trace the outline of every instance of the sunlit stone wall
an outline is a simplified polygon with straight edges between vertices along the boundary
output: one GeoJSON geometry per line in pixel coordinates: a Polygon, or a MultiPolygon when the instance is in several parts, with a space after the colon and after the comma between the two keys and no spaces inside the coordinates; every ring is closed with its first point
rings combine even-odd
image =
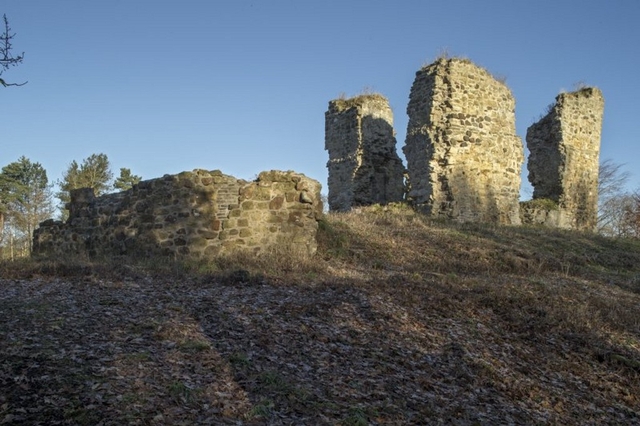
{"type": "Polygon", "coordinates": [[[200,259],[208,259],[233,250],[245,250],[256,253],[277,248],[312,254],[317,250],[316,233],[322,212],[320,193],[321,185],[316,181],[294,172],[269,171],[261,173],[255,181],[244,181],[217,171],[196,170],[140,182],[128,191],[95,197],[91,188],[71,191],[70,216],[66,222],[47,220],[34,233],[34,255],[61,257],[77,255],[96,256],[116,255],[186,257],[200,259]]]}
{"type": "Polygon", "coordinates": [[[457,220],[509,224],[520,224],[519,208],[520,174],[524,158],[522,140],[515,134],[515,101],[508,87],[484,69],[465,59],[440,59],[418,71],[411,89],[407,111],[409,118],[404,152],[406,157],[410,183],[409,199],[431,216],[457,220]]]}
{"type": "Polygon", "coordinates": [[[574,92],[560,94],[545,116],[528,128],[526,139],[530,155],[528,161],[529,180],[534,188],[533,199],[548,199],[558,204],[558,219],[547,225],[580,230],[595,230],[597,218],[599,158],[604,99],[600,90],[596,88],[584,88],[574,92]]]}

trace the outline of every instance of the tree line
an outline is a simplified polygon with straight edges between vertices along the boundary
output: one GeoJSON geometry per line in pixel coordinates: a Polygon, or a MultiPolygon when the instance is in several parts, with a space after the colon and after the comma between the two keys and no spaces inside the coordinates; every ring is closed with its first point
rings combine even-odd
{"type": "MultiPolygon", "coordinates": [[[[90,155],[79,163],[73,160],[63,174],[55,183],[50,183],[46,171],[40,163],[33,162],[24,156],[2,168],[0,175],[0,258],[12,258],[29,255],[31,251],[33,232],[42,221],[52,218],[57,210],[59,219],[66,220],[68,216],[67,205],[70,201],[70,191],[79,188],[92,188],[97,196],[116,191],[128,190],[140,181],[141,177],[134,174],[127,168],[119,168],[119,174],[115,179],[107,154],[100,153],[90,155]],[[54,185],[60,189],[53,193],[54,185]],[[56,207],[55,197],[58,201],[56,207]]],[[[599,167],[599,198],[597,231],[604,236],[640,238],[640,188],[633,193],[627,189],[629,173],[622,170],[622,165],[606,160],[599,167]]]]}
{"type": "Polygon", "coordinates": [[[100,153],[89,156],[80,163],[73,160],[62,177],[53,184],[49,180],[46,171],[39,162],[33,162],[24,156],[2,168],[0,175],[0,258],[12,258],[30,255],[31,251],[33,232],[42,221],[52,218],[56,211],[54,198],[58,199],[59,218],[65,220],[68,216],[67,204],[70,200],[70,191],[79,188],[92,188],[97,196],[114,191],[129,189],[140,181],[141,177],[134,174],[127,168],[120,168],[119,177],[114,178],[107,155],[100,153]],[[53,194],[53,186],[58,185],[59,191],[53,194]]]}

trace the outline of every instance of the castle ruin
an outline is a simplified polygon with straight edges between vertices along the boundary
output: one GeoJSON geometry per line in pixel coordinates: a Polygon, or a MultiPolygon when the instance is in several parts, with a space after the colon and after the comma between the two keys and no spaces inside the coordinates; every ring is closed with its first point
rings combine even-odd
{"type": "Polygon", "coordinates": [[[330,101],[325,117],[325,147],[329,152],[329,204],[331,210],[345,211],[354,206],[403,200],[403,190],[408,200],[428,215],[456,220],[508,224],[526,223],[582,230],[594,230],[597,217],[597,185],[600,138],[604,102],[600,91],[591,87],[559,95],[547,115],[528,129],[526,140],[531,154],[528,161],[529,179],[534,188],[533,201],[520,203],[520,174],[524,160],[523,145],[515,130],[515,101],[508,87],[484,69],[465,59],[442,58],[416,72],[407,109],[409,119],[404,152],[407,162],[406,174],[396,153],[392,113],[385,98],[378,94],[330,101]],[[403,175],[409,178],[405,184],[403,175]]]}
{"type": "Polygon", "coordinates": [[[403,200],[405,191],[404,180],[404,167],[396,151],[396,142],[393,126],[393,113],[386,98],[377,94],[363,95],[348,99],[337,99],[330,102],[328,110],[325,114],[325,148],[329,154],[328,200],[330,209],[334,211],[347,211],[353,206],[376,204],[384,204],[403,200]]]}
{"type": "Polygon", "coordinates": [[[131,256],[162,256],[176,258],[209,259],[234,250],[244,250],[257,253],[274,248],[313,254],[317,247],[316,234],[322,211],[319,183],[298,173],[274,171],[262,172],[255,181],[249,182],[215,171],[196,170],[140,182],[128,191],[95,197],[92,189],[86,188],[71,191],[71,201],[68,206],[70,214],[66,222],[50,220],[43,222],[34,233],[33,256],[62,257],[71,255],[100,256],[124,255],[131,256]]]}
{"type": "Polygon", "coordinates": [[[508,87],[486,71],[466,59],[440,59],[418,71],[411,90],[407,110],[409,121],[404,152],[406,157],[411,188],[409,194],[410,199],[425,212],[435,217],[444,217],[455,220],[510,224],[520,224],[519,209],[520,172],[524,159],[522,143],[515,130],[515,101],[508,87]]]}
{"type": "Polygon", "coordinates": [[[560,94],[545,116],[528,128],[526,140],[530,155],[528,160],[529,180],[534,188],[533,199],[546,199],[557,203],[557,212],[541,222],[550,226],[591,231],[595,229],[597,220],[599,157],[604,100],[601,91],[596,88],[584,88],[573,92],[560,94]]]}
{"type": "MultiPolygon", "coordinates": [[[[599,89],[589,88],[559,95],[546,116],[527,130],[529,180],[534,188],[533,201],[519,203],[520,173],[524,157],[522,142],[515,132],[515,101],[509,89],[485,70],[464,59],[440,59],[418,71],[410,93],[406,142],[403,149],[408,165],[408,186],[405,182],[405,169],[397,154],[392,112],[386,97],[375,94],[331,101],[325,116],[325,148],[329,154],[329,209],[344,212],[355,206],[403,201],[408,187],[408,200],[431,216],[455,220],[508,224],[524,223],[591,231],[595,229],[597,214],[599,155],[604,99],[599,89]]],[[[67,222],[47,220],[34,232],[33,251],[34,256],[62,257],[71,255],[102,256],[120,255],[207,259],[239,249],[255,253],[286,248],[311,255],[317,250],[316,234],[323,209],[318,182],[295,172],[263,171],[254,182],[244,181],[217,171],[196,170],[140,182],[128,191],[96,197],[91,189],[72,190],[67,222]]]]}

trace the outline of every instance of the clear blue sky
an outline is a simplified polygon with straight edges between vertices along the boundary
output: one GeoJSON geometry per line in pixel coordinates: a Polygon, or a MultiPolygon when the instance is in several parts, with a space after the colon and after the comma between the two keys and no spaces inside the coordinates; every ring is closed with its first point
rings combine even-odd
{"type": "Polygon", "coordinates": [[[115,171],[124,166],[146,179],[196,168],[215,169],[246,179],[268,169],[292,169],[319,180],[326,190],[326,154],[324,150],[324,115],[328,102],[343,92],[351,96],[368,87],[387,96],[394,111],[399,154],[404,143],[407,122],[406,107],[415,72],[445,48],[453,55],[465,56],[495,74],[504,76],[516,99],[517,132],[523,139],[529,126],[562,89],[571,90],[578,81],[601,88],[606,99],[601,159],[611,158],[633,173],[630,188],[640,187],[640,120],[639,115],[640,71],[640,0],[462,1],[317,1],[283,0],[258,1],[120,0],[99,1],[73,0],[3,0],[0,13],[6,13],[15,34],[14,50],[27,53],[23,64],[4,73],[4,79],[15,82],[30,81],[25,87],[2,89],[1,167],[24,155],[46,167],[50,180],[59,179],[69,163],[99,152],[107,154],[115,171]]]}

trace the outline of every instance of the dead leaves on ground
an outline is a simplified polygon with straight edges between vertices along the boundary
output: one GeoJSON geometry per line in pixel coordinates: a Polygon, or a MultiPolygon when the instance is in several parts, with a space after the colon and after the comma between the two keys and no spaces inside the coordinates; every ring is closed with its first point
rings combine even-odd
{"type": "MultiPolygon", "coordinates": [[[[417,278],[398,275],[382,280],[348,280],[344,282],[286,285],[264,281],[219,283],[186,278],[180,282],[157,279],[122,280],[117,282],[83,279],[0,280],[0,424],[50,425],[223,424],[524,424],[535,423],[598,424],[611,423],[640,424],[638,352],[596,357],[581,338],[554,330],[554,318],[538,321],[539,310],[518,310],[519,299],[505,300],[503,305],[487,302],[495,277],[476,278],[453,290],[450,277],[439,275],[417,278]],[[529,329],[526,321],[536,321],[529,329]]],[[[607,345],[604,339],[591,344],[607,345]]]]}

